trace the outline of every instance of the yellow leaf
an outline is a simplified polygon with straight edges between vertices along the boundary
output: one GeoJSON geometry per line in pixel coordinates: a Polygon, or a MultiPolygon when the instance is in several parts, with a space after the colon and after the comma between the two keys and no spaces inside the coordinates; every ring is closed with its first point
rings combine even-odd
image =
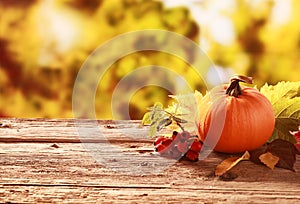
{"type": "Polygon", "coordinates": [[[265,165],[273,170],[275,166],[278,162],[280,159],[280,158],[276,156],[269,152],[267,152],[259,156],[260,161],[265,164],[265,165]]]}
{"type": "Polygon", "coordinates": [[[250,159],[250,155],[248,151],[247,151],[240,157],[232,157],[228,158],[223,161],[216,167],[215,174],[217,176],[221,176],[235,166],[241,161],[245,160],[249,160],[250,159]]]}

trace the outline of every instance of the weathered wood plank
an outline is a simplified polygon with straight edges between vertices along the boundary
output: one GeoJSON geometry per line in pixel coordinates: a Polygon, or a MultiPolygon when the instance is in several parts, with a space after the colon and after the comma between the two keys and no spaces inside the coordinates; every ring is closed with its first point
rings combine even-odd
{"type": "MultiPolygon", "coordinates": [[[[144,135],[145,127],[140,126],[140,121],[99,121],[100,127],[105,134],[106,139],[121,150],[122,156],[115,155],[113,149],[102,156],[107,159],[98,163],[95,156],[89,152],[86,145],[82,143],[74,126],[74,120],[18,119],[2,119],[0,131],[0,202],[33,203],[60,203],[64,202],[73,203],[131,203],[168,201],[178,203],[186,202],[197,203],[242,203],[297,203],[300,199],[300,158],[298,154],[294,172],[277,168],[271,170],[264,166],[245,161],[232,169],[230,173],[237,177],[231,181],[225,181],[213,176],[215,166],[227,156],[220,154],[212,153],[207,159],[192,163],[184,161],[170,163],[166,160],[160,160],[158,156],[152,153],[152,142],[144,135]],[[116,169],[126,169],[127,165],[135,168],[137,174],[125,174],[116,169]],[[109,167],[109,163],[114,163],[113,169],[109,167]],[[129,137],[129,132],[135,136],[129,137]],[[11,138],[10,142],[5,140],[11,138]]],[[[91,135],[89,139],[99,145],[106,141],[97,139],[97,135],[91,135]]]]}
{"type": "MultiPolygon", "coordinates": [[[[0,126],[0,142],[53,142],[53,141],[61,143],[81,143],[83,139],[86,142],[103,142],[103,138],[96,134],[95,130],[93,129],[95,121],[93,120],[81,119],[83,120],[63,119],[64,120],[56,119],[1,119],[0,126]],[[86,137],[84,136],[80,136],[77,128],[78,124],[82,124],[91,129],[91,134],[86,137]]],[[[144,143],[147,142],[151,143],[152,142],[147,136],[147,127],[143,127],[140,121],[120,121],[100,120],[96,122],[99,126],[99,129],[106,139],[112,142],[130,142],[134,141],[136,143],[140,142],[144,143]]]]}

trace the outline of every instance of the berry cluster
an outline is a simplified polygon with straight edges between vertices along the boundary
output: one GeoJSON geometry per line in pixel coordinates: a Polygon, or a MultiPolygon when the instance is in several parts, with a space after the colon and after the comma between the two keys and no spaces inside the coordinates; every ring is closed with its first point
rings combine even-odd
{"type": "Polygon", "coordinates": [[[155,150],[162,156],[169,158],[177,159],[184,158],[191,161],[198,161],[199,153],[202,147],[202,143],[197,138],[197,136],[191,136],[189,132],[185,131],[179,133],[176,131],[174,131],[171,138],[167,138],[162,136],[157,137],[154,142],[155,150]]]}

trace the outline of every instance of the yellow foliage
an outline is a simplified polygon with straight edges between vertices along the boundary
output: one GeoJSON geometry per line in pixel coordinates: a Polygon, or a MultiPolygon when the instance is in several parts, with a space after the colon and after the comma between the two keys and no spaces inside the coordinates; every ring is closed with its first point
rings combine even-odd
{"type": "MultiPolygon", "coordinates": [[[[0,1],[0,116],[21,117],[73,117],[71,104],[73,87],[77,74],[84,62],[96,48],[114,37],[127,32],[145,29],[162,29],[172,31],[184,35],[196,42],[203,40],[207,43],[206,51],[208,55],[216,65],[230,69],[237,73],[254,76],[256,84],[260,86],[267,82],[272,85],[281,80],[300,81],[299,69],[300,63],[299,52],[300,44],[298,20],[300,16],[300,4],[298,0],[272,0],[262,1],[230,0],[230,7],[216,1],[205,1],[201,4],[196,3],[189,8],[197,13],[193,16],[187,7],[181,6],[167,9],[161,1],[149,0],[52,0],[44,1],[0,1]],[[219,42],[223,37],[228,36],[226,43],[219,42]],[[220,26],[213,24],[221,22],[220,26]]],[[[111,99],[113,91],[121,79],[138,68],[151,65],[161,66],[177,73],[189,82],[192,89],[196,89],[204,93],[206,91],[205,80],[198,76],[194,69],[183,60],[165,53],[144,51],[126,56],[114,63],[99,83],[95,99],[97,117],[107,119],[112,118],[111,105],[111,99]]],[[[168,91],[156,87],[150,87],[142,89],[135,93],[130,101],[129,111],[132,117],[137,119],[156,101],[160,101],[166,106],[170,101],[167,96],[168,91]]],[[[179,79],[168,76],[162,76],[167,84],[172,84],[176,90],[183,86],[179,79]]],[[[145,81],[152,77],[158,77],[154,74],[145,72],[145,81]]],[[[114,53],[106,53],[108,59],[114,53]]],[[[82,115],[88,115],[83,108],[82,115]]],[[[188,51],[183,56],[190,57],[188,51]]],[[[162,35],[160,41],[166,40],[162,35]]],[[[127,101],[120,101],[121,105],[127,101]]],[[[96,60],[92,64],[96,66],[96,60]]]]}

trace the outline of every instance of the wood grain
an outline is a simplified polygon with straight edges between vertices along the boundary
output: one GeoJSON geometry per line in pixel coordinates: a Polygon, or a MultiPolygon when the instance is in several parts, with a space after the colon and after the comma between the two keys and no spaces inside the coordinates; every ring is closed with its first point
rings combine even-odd
{"type": "MultiPolygon", "coordinates": [[[[97,121],[101,136],[92,131],[84,137],[78,134],[76,126],[79,122],[71,119],[0,119],[0,203],[75,203],[158,203],[281,203],[299,203],[300,197],[300,158],[298,154],[295,166],[296,172],[278,168],[272,170],[262,165],[258,165],[248,161],[243,161],[231,170],[227,177],[221,178],[213,176],[216,165],[229,155],[213,153],[207,158],[194,163],[186,161],[172,161],[164,159],[153,153],[152,140],[147,137],[147,127],[140,126],[140,121],[97,121]],[[97,148],[103,148],[102,150],[97,152],[97,148]]],[[[93,128],[94,121],[80,120],[86,127],[93,128]]]]}

